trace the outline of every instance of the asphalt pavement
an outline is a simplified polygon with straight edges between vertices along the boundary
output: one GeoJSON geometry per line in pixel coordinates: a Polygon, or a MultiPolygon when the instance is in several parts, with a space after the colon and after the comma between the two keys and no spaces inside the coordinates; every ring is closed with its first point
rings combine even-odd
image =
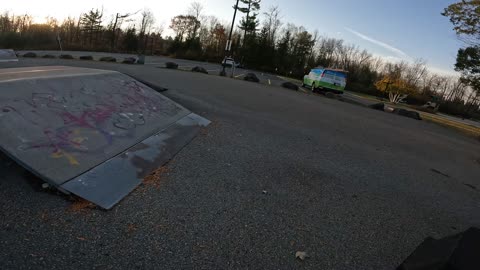
{"type": "Polygon", "coordinates": [[[315,95],[307,95],[282,88],[202,74],[157,68],[156,64],[140,66],[89,61],[21,58],[18,63],[1,63],[0,67],[46,65],[67,65],[117,70],[167,88],[165,95],[194,112],[212,121],[211,125],[180,152],[166,167],[156,183],[141,186],[110,211],[89,208],[82,210],[75,209],[67,197],[41,189],[39,181],[6,157],[0,157],[0,269],[329,269],[395,269],[426,236],[441,237],[459,232],[471,226],[480,226],[480,141],[426,121],[418,121],[315,95]],[[310,257],[303,261],[294,258],[297,251],[306,251],[310,257]]]}

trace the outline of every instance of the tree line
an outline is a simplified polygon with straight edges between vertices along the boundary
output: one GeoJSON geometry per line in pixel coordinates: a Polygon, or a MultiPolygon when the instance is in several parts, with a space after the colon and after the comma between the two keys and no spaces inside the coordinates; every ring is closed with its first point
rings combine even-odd
{"type": "MultiPolygon", "coordinates": [[[[472,76],[468,77],[462,73],[462,78],[437,74],[429,71],[425,61],[419,59],[413,62],[390,62],[343,40],[321,35],[316,31],[309,31],[305,27],[282,21],[282,11],[277,5],[262,9],[261,0],[240,0],[240,6],[234,6],[241,17],[232,34],[232,45],[231,56],[246,67],[300,79],[311,69],[318,66],[348,70],[348,90],[389,98],[393,102],[406,101],[411,104],[420,106],[432,100],[441,103],[440,111],[457,115],[472,116],[478,113],[480,103],[478,86],[472,83],[472,76]]],[[[155,27],[155,19],[152,12],[147,9],[123,14],[117,13],[107,19],[102,9],[93,9],[75,18],[67,18],[60,22],[54,18],[48,18],[46,23],[38,24],[28,14],[20,16],[5,12],[0,15],[0,47],[19,49],[59,49],[59,43],[64,50],[86,50],[167,55],[172,57],[220,63],[224,57],[231,22],[224,22],[215,16],[205,14],[203,6],[197,2],[193,2],[185,12],[173,17],[168,26],[174,36],[163,36],[164,27],[155,27]]],[[[476,33],[478,39],[478,28],[461,30],[476,33]]],[[[471,49],[462,54],[466,60],[470,54],[471,49]]],[[[455,18],[455,22],[460,23],[462,18],[455,18]]],[[[444,15],[451,16],[447,8],[444,15]]],[[[475,4],[479,1],[469,1],[475,4]]]]}

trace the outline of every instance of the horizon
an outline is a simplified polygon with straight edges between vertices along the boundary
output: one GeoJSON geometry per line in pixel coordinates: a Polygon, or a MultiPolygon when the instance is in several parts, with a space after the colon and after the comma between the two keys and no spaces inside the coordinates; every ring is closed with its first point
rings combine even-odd
{"type": "MultiPolygon", "coordinates": [[[[424,59],[430,71],[441,75],[459,76],[453,69],[457,51],[461,44],[458,40],[448,19],[440,14],[444,8],[456,1],[446,0],[435,1],[396,3],[392,1],[368,0],[361,3],[346,0],[334,2],[305,0],[303,5],[295,5],[284,0],[262,0],[259,18],[261,24],[263,18],[262,13],[272,6],[278,6],[281,12],[283,26],[289,23],[304,27],[310,32],[318,31],[320,35],[344,40],[388,61],[394,62],[402,60],[411,62],[417,59],[424,59]],[[397,10],[401,13],[409,12],[409,17],[392,13],[382,14],[390,10],[397,10]],[[332,15],[331,10],[342,10],[342,13],[332,15]],[[319,11],[312,9],[305,6],[317,6],[319,11]],[[383,22],[380,28],[378,21],[383,22]],[[326,18],[321,21],[319,17],[326,18]]],[[[28,4],[20,6],[12,2],[5,3],[0,11],[20,15],[27,14],[32,16],[35,23],[45,23],[48,17],[56,18],[60,22],[69,17],[78,18],[81,14],[97,8],[104,11],[104,25],[108,24],[115,13],[132,13],[146,8],[151,10],[156,19],[154,27],[163,29],[163,37],[172,36],[173,32],[169,28],[170,21],[174,16],[187,13],[188,8],[192,2],[202,3],[204,16],[215,16],[224,24],[230,26],[233,13],[232,7],[236,1],[205,0],[188,1],[172,4],[164,0],[158,1],[140,0],[133,3],[129,2],[108,0],[98,1],[87,0],[80,2],[66,2],[58,0],[46,0],[41,2],[37,1],[23,1],[28,4]]],[[[237,16],[234,27],[238,28],[238,23],[242,16],[237,16]]]]}

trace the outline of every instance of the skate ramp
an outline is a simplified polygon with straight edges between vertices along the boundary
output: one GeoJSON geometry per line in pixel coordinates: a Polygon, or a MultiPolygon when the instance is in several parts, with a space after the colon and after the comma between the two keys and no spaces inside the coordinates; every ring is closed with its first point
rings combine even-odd
{"type": "Polygon", "coordinates": [[[201,127],[208,125],[209,121],[193,113],[150,88],[126,75],[112,71],[57,66],[47,67],[0,69],[0,148],[17,162],[47,182],[63,191],[73,193],[104,208],[109,209],[140,184],[143,178],[153,170],[161,166],[171,158],[195,136],[201,127]]]}
{"type": "Polygon", "coordinates": [[[18,59],[14,51],[10,49],[0,49],[0,62],[14,62],[18,61],[18,59]]]}

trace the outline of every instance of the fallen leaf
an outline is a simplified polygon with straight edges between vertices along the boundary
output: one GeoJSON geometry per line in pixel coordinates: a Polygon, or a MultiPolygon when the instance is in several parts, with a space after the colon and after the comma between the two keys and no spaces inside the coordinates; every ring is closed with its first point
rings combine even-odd
{"type": "Polygon", "coordinates": [[[71,206],[69,208],[70,211],[75,212],[80,212],[87,209],[91,209],[95,208],[95,205],[92,203],[84,199],[78,198],[77,200],[73,202],[71,206]]]}
{"type": "Polygon", "coordinates": [[[163,166],[159,168],[151,173],[143,179],[143,182],[144,186],[152,186],[157,189],[159,189],[161,184],[161,179],[164,174],[169,172],[169,169],[165,166],[163,166]]]}
{"type": "Polygon", "coordinates": [[[135,224],[128,224],[127,233],[131,234],[132,233],[137,230],[135,229],[137,228],[135,224]]]}
{"type": "Polygon", "coordinates": [[[305,252],[301,251],[297,251],[295,255],[296,259],[299,259],[303,261],[310,256],[305,252]]]}

